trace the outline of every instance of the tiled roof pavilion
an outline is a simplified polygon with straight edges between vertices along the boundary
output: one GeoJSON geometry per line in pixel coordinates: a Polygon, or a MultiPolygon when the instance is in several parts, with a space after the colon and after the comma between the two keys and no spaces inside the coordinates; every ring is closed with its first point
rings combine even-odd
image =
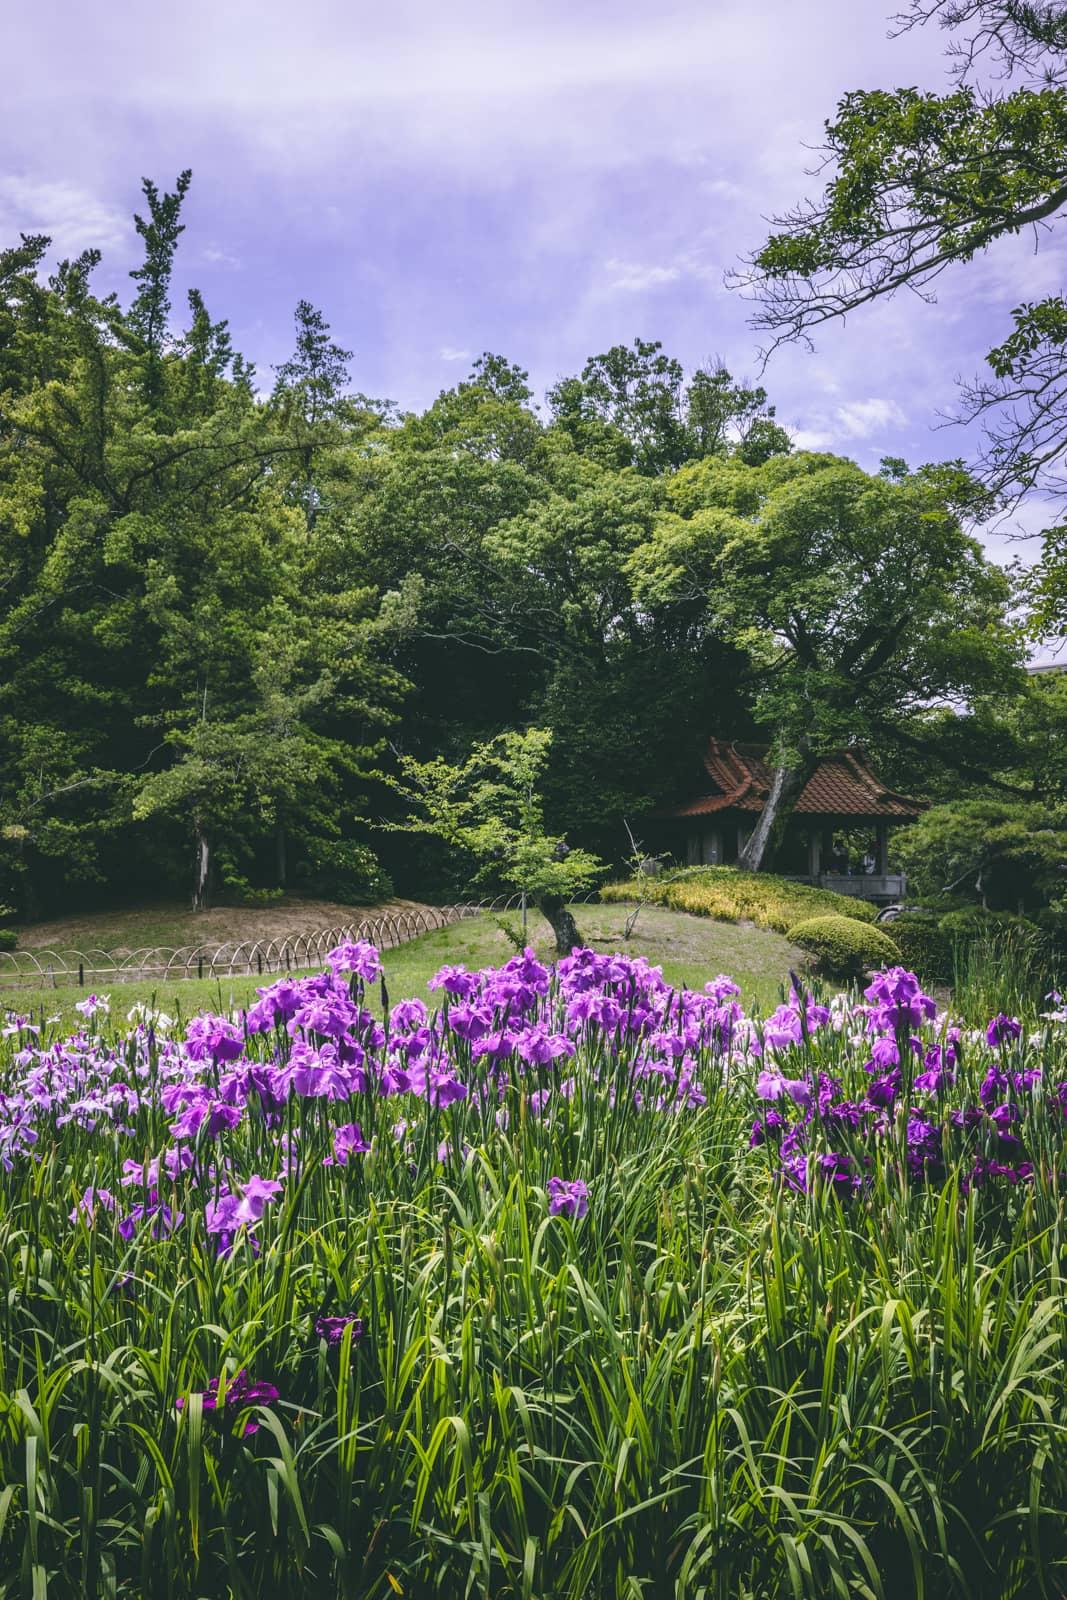
{"type": "MultiPolygon", "coordinates": [[[[926,802],[897,793],[879,780],[861,751],[852,748],[823,757],[804,787],[792,811],[776,855],[775,870],[851,895],[884,902],[902,899],[907,883],[902,874],[889,872],[888,837],[891,827],[915,820],[926,808],[926,802]],[[850,829],[869,830],[875,847],[862,874],[833,865],[835,832],[850,829]]],[[[708,740],[703,762],[707,777],[702,793],[678,805],[660,810],[655,817],[669,833],[672,852],[678,850],[690,864],[730,864],[736,859],[766,801],[772,780],[766,746],[712,738],[708,740]]]]}
{"type": "MultiPolygon", "coordinates": [[[[859,752],[847,750],[822,758],[795,804],[795,813],[837,818],[883,819],[904,822],[916,819],[926,808],[926,803],[900,794],[883,785],[859,752]]],[[[738,811],[757,814],[763,810],[773,773],[766,760],[767,746],[719,740],[713,737],[708,742],[703,762],[713,787],[710,792],[659,813],[664,818],[698,817],[724,811],[738,811]]]]}

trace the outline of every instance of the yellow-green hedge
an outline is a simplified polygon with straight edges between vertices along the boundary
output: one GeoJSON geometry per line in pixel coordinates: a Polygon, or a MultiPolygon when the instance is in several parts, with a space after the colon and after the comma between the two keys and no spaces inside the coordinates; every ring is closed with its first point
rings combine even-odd
{"type": "Polygon", "coordinates": [[[788,880],[772,874],[743,872],[731,867],[710,867],[654,879],[625,881],[604,886],[600,892],[602,901],[632,901],[641,892],[650,893],[654,902],[678,910],[728,921],[752,920],[757,926],[785,933],[800,920],[823,914],[839,915],[861,924],[873,923],[877,911],[870,903],[788,880]]]}

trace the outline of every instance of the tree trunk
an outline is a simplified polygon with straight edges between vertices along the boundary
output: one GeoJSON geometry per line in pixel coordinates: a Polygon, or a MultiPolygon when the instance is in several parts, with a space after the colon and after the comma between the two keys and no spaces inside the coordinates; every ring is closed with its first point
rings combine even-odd
{"type": "Polygon", "coordinates": [[[284,889],[287,885],[287,835],[284,822],[279,819],[276,824],[275,842],[276,846],[276,871],[278,886],[284,889]]]}
{"type": "Polygon", "coordinates": [[[206,833],[202,825],[196,822],[196,862],[192,908],[195,911],[207,910],[210,900],[211,846],[206,833]]]}
{"type": "Polygon", "coordinates": [[[557,955],[569,955],[573,949],[581,944],[581,938],[574,919],[562,898],[558,896],[542,895],[535,900],[538,908],[552,927],[555,937],[557,955]]]}
{"type": "Polygon", "coordinates": [[[775,766],[767,799],[749,838],[737,859],[737,868],[756,873],[763,869],[765,861],[769,864],[795,803],[816,766],[816,759],[805,748],[796,764],[775,766]]]}

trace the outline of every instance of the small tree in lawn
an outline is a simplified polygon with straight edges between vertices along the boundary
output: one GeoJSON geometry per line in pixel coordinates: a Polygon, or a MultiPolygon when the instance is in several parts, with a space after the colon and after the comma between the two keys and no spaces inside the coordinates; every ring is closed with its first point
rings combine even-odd
{"type": "Polygon", "coordinates": [[[568,847],[564,837],[546,831],[540,787],[551,744],[551,731],[534,728],[522,733],[508,732],[475,747],[463,765],[455,766],[438,757],[426,763],[401,755],[399,776],[388,780],[413,808],[405,823],[384,825],[395,830],[425,833],[466,851],[474,858],[478,879],[501,881],[525,895],[552,926],[558,954],[568,954],[581,939],[567,902],[575,893],[592,885],[603,866],[599,859],[585,850],[568,847]]]}

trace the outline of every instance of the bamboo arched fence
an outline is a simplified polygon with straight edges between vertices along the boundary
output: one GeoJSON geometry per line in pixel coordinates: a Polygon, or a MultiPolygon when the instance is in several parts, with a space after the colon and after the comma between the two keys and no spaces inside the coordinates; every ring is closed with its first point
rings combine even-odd
{"type": "Polygon", "coordinates": [[[175,948],[160,946],[110,952],[102,949],[39,949],[0,953],[0,989],[72,986],[96,988],[109,984],[181,981],[191,979],[304,972],[324,966],[327,952],[345,941],[367,940],[383,950],[393,949],[421,935],[485,913],[502,913],[521,906],[522,896],[517,894],[488,901],[469,901],[440,906],[402,908],[372,915],[359,921],[311,933],[285,935],[280,938],[214,946],[190,945],[175,948]]]}

